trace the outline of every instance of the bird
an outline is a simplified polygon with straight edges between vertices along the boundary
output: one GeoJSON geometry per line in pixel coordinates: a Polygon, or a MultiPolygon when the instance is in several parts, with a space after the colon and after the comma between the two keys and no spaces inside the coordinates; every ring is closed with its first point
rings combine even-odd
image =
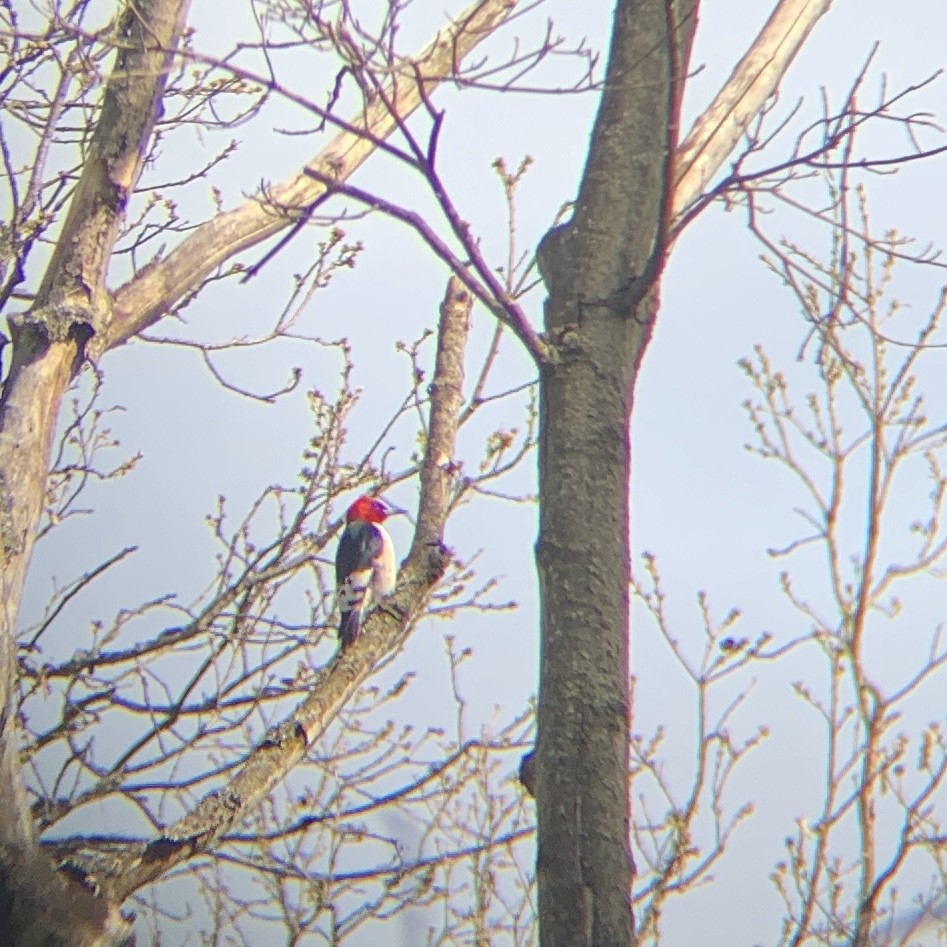
{"type": "Polygon", "coordinates": [[[393,542],[383,524],[388,517],[405,512],[394,507],[379,497],[363,495],[350,505],[345,516],[346,524],[338,545],[335,562],[337,596],[340,612],[338,633],[342,652],[358,638],[362,619],[370,601],[376,602],[394,591],[397,569],[393,542]]]}

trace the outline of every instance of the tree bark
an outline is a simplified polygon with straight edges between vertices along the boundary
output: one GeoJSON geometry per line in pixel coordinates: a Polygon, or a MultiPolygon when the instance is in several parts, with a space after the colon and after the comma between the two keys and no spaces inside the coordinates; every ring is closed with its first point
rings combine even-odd
{"type": "Polygon", "coordinates": [[[682,146],[676,145],[681,95],[697,20],[698,0],[620,0],[616,12],[605,86],[573,218],[545,235],[537,255],[548,292],[545,314],[551,357],[540,369],[540,533],[537,548],[542,629],[537,744],[534,762],[538,825],[537,867],[540,939],[542,947],[631,947],[634,937],[629,895],[634,874],[628,836],[630,812],[627,794],[630,534],[629,521],[630,449],[629,422],[635,378],[658,309],[660,276],[668,247],[747,126],[772,94],[817,20],[829,9],[832,0],[782,0],[711,106],[699,118],[682,146]]]}
{"type": "Polygon", "coordinates": [[[108,944],[125,937],[120,925],[110,934],[114,914],[78,885],[69,885],[58,877],[39,852],[22,781],[16,716],[16,634],[18,610],[42,506],[58,412],[63,394],[83,360],[89,339],[106,332],[111,309],[105,283],[109,262],[130,195],[136,186],[166,81],[166,72],[187,12],[188,0],[141,0],[127,6],[117,28],[126,45],[119,49],[112,77],[106,86],[101,114],[77,188],[46,273],[30,311],[10,319],[13,346],[10,369],[0,396],[0,747],[0,862],[2,877],[0,926],[18,943],[108,944]],[[76,919],[74,926],[59,923],[72,914],[76,919]],[[90,923],[78,923],[83,912],[90,923]],[[65,910],[70,905],[88,910],[65,910]]]}
{"type": "Polygon", "coordinates": [[[629,720],[628,668],[629,482],[630,476],[629,421],[635,372],[650,334],[664,254],[680,94],[695,24],[696,2],[669,4],[664,0],[622,0],[617,8],[603,96],[593,133],[589,156],[572,220],[548,233],[539,248],[540,267],[549,293],[545,311],[547,336],[556,356],[541,369],[540,432],[540,534],[537,551],[541,598],[542,632],[537,752],[538,870],[540,941],[544,947],[630,947],[634,938],[629,896],[632,879],[627,788],[629,720]]]}
{"type": "MultiPolygon", "coordinates": [[[[42,507],[58,413],[64,393],[87,357],[96,358],[156,321],[228,258],[293,224],[293,210],[303,210],[326,191],[306,170],[323,167],[342,180],[364,161],[469,53],[515,11],[519,0],[477,0],[413,61],[413,69],[311,163],[268,193],[281,210],[254,199],[233,213],[219,215],[112,296],[105,285],[109,264],[129,200],[137,184],[166,82],[166,74],[186,17],[189,0],[140,0],[127,4],[115,34],[119,51],[81,176],[48,267],[30,311],[10,318],[13,347],[10,368],[0,393],[0,810],[0,931],[11,932],[14,944],[113,944],[125,937],[128,928],[114,907],[135,889],[195,852],[205,850],[285,773],[374,665],[379,650],[404,631],[404,622],[351,659],[359,666],[348,669],[342,684],[309,701],[251,758],[231,792],[210,798],[143,852],[126,851],[114,862],[122,870],[102,873],[102,898],[60,874],[39,850],[21,775],[15,713],[17,692],[16,635],[18,611],[42,507]]],[[[393,605],[412,611],[443,569],[446,555],[438,544],[426,541],[412,553],[412,568],[430,582],[419,581],[393,605]]],[[[430,501],[418,534],[437,534],[442,528],[430,501]]],[[[470,306],[471,298],[451,283],[452,306],[470,306]]]]}
{"type": "Polygon", "coordinates": [[[346,181],[374,152],[380,143],[390,136],[453,74],[464,59],[516,12],[521,0],[477,0],[444,29],[411,62],[412,66],[387,86],[385,96],[378,97],[358,113],[338,135],[305,166],[269,188],[264,198],[256,195],[232,211],[219,213],[189,234],[165,258],[148,267],[115,292],[115,316],[104,342],[105,349],[120,345],[163,318],[171,307],[200,287],[202,282],[230,259],[290,227],[328,192],[324,180],[346,181]]]}
{"type": "MultiPolygon", "coordinates": [[[[538,556],[544,607],[540,734],[540,899],[544,944],[627,943],[630,869],[627,847],[627,696],[628,416],[636,367],[648,338],[672,206],[669,185],[680,89],[697,0],[623,0],[617,10],[608,82],[575,215],[569,224],[550,233],[539,252],[550,293],[546,319],[553,360],[542,368],[542,488],[545,493],[538,556]]],[[[97,353],[119,344],[151,324],[225,260],[293,223],[257,201],[208,223],[162,261],[137,276],[112,299],[104,283],[116,236],[139,175],[165,82],[165,72],[188,6],[187,0],[140,0],[127,6],[117,34],[126,41],[106,90],[100,122],[50,266],[30,313],[11,319],[15,345],[0,403],[0,932],[22,921],[21,943],[114,944],[126,930],[117,914],[78,885],[62,879],[38,850],[21,780],[15,719],[17,613],[43,499],[54,430],[63,393],[88,352],[97,353]]],[[[482,0],[435,40],[419,64],[427,93],[472,48],[513,12],[518,0],[482,0]]],[[[364,134],[344,133],[312,163],[345,177],[398,125],[397,119],[369,114],[364,134]]],[[[322,186],[303,169],[271,192],[285,208],[304,208],[322,193],[322,186]]],[[[723,121],[705,127],[698,191],[717,156],[708,146],[733,130],[723,121]]],[[[405,82],[394,100],[401,119],[422,100],[416,83],[405,82]]],[[[811,23],[828,7],[828,0],[781,0],[780,9],[805,7],[811,23]]],[[[765,61],[772,90],[788,61],[781,47],[777,68],[765,61]]],[[[305,723],[307,742],[318,729],[315,715],[305,723]]],[[[795,28],[791,57],[807,32],[795,28]]],[[[191,842],[191,823],[175,827],[191,842]]]]}
{"type": "Polygon", "coordinates": [[[692,205],[704,194],[710,182],[723,163],[732,153],[750,124],[775,92],[784,74],[818,21],[831,8],[832,0],[780,0],[751,47],[741,59],[712,103],[702,114],[678,150],[672,216],[676,227],[692,205]]]}
{"type": "Polygon", "coordinates": [[[338,656],[308,697],[280,724],[272,728],[223,788],[209,793],[189,812],[148,845],[122,845],[88,859],[80,844],[70,855],[69,863],[93,871],[108,899],[117,904],[174,867],[212,848],[266,799],[272,790],[314,745],[382,659],[402,643],[415,615],[423,614],[429,595],[450,564],[450,554],[442,542],[453,496],[455,473],[453,465],[460,408],[463,402],[464,365],[473,299],[460,280],[451,276],[440,312],[436,360],[430,391],[430,411],[424,457],[420,472],[421,493],[413,545],[399,572],[398,589],[368,619],[358,640],[338,656]]]}

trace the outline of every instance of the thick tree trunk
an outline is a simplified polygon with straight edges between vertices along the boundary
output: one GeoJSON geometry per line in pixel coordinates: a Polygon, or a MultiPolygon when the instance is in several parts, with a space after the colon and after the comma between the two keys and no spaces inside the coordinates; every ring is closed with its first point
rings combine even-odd
{"type": "MultiPolygon", "coordinates": [[[[550,293],[546,321],[554,360],[543,367],[543,504],[539,550],[544,612],[539,761],[540,903],[543,944],[629,943],[626,765],[627,761],[627,698],[628,414],[637,364],[647,341],[672,205],[668,192],[680,84],[693,30],[696,0],[623,0],[618,5],[609,77],[573,222],[549,234],[540,254],[550,293]]],[[[0,397],[0,930],[11,944],[109,945],[119,942],[126,929],[115,911],[78,885],[62,880],[38,850],[21,782],[15,717],[17,612],[43,501],[54,428],[62,395],[85,356],[119,344],[153,321],[221,261],[286,226],[289,220],[259,220],[260,207],[249,206],[196,232],[199,246],[213,236],[214,259],[194,257],[192,241],[122,289],[113,315],[104,279],[127,200],[135,187],[164,85],[164,71],[186,12],[187,0],[142,0],[128,4],[116,35],[124,39],[85,168],[47,275],[30,312],[13,321],[12,365],[0,397]]],[[[790,43],[776,27],[762,57],[744,60],[727,89],[745,79],[738,107],[724,109],[730,121],[707,120],[688,141],[688,167],[681,166],[675,215],[686,208],[720,159],[722,131],[737,135],[754,102],[769,94],[806,33],[831,0],[781,0],[779,6],[794,28],[790,43]]],[[[516,7],[516,0],[482,0],[432,44],[424,75],[428,90],[516,7]]],[[[304,170],[285,183],[288,205],[304,206],[321,193],[304,170]]],[[[342,137],[335,167],[351,170],[365,155],[342,137]]],[[[387,122],[363,143],[367,154],[397,123],[387,122]]]]}
{"type": "Polygon", "coordinates": [[[623,0],[618,5],[604,93],[573,219],[545,236],[538,255],[547,287],[546,330],[555,357],[541,369],[540,534],[537,550],[542,612],[542,642],[537,752],[538,866],[540,941],[544,947],[630,947],[634,938],[629,896],[632,879],[627,788],[628,738],[629,415],[637,366],[649,336],[664,255],[681,87],[694,28],[695,3],[670,4],[664,0],[623,0]]]}
{"type": "Polygon", "coordinates": [[[0,884],[0,926],[15,944],[112,944],[124,935],[123,925],[106,905],[99,905],[84,888],[61,881],[39,852],[22,783],[16,717],[16,632],[18,611],[42,505],[59,407],[64,393],[82,361],[90,340],[105,335],[110,313],[105,277],[127,203],[136,186],[166,81],[166,71],[186,15],[188,0],[140,0],[128,5],[119,24],[119,36],[125,40],[104,95],[101,115],[67,218],[31,311],[10,319],[13,338],[11,366],[0,399],[0,884]]]}
{"type": "Polygon", "coordinates": [[[605,89],[573,218],[545,236],[537,255],[547,287],[546,326],[552,358],[541,368],[540,463],[540,534],[537,550],[542,616],[541,670],[536,757],[526,770],[536,776],[540,940],[543,947],[626,947],[634,941],[629,900],[633,871],[628,844],[627,752],[628,736],[629,419],[635,378],[658,307],[660,273],[669,244],[697,210],[707,185],[778,84],[816,22],[831,7],[831,0],[781,0],[746,55],[679,149],[676,142],[681,93],[697,20],[698,0],[620,0],[617,7],[605,89]]]}

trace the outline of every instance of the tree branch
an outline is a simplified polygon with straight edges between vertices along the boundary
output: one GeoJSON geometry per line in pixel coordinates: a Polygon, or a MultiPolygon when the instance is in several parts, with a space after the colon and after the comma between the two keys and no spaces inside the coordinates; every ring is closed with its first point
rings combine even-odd
{"type": "Polygon", "coordinates": [[[438,85],[454,76],[460,62],[514,12],[520,0],[477,0],[468,10],[435,37],[431,44],[405,69],[405,73],[352,121],[353,131],[343,131],[307,165],[267,191],[265,196],[251,198],[236,210],[216,215],[189,235],[166,258],[148,267],[115,293],[113,325],[107,339],[107,348],[117,347],[157,321],[220,266],[240,252],[258,244],[297,222],[327,191],[322,179],[346,180],[375,150],[377,141],[389,137],[438,85]]]}
{"type": "Polygon", "coordinates": [[[0,820],[0,926],[14,943],[97,945],[119,943],[128,926],[109,904],[82,887],[57,876],[48,860],[39,853],[22,780],[15,707],[16,687],[15,633],[19,607],[44,497],[58,412],[64,392],[81,362],[90,338],[105,336],[110,306],[105,287],[107,269],[129,197],[136,186],[164,88],[168,66],[186,17],[188,0],[140,0],[127,4],[118,23],[119,51],[105,91],[100,117],[65,222],[30,312],[10,318],[13,341],[11,365],[0,399],[0,820]]]}
{"type": "Polygon", "coordinates": [[[75,854],[69,861],[98,884],[110,900],[119,903],[178,864],[207,851],[250,815],[318,740],[343,707],[384,657],[399,647],[423,610],[429,595],[449,564],[451,554],[441,542],[452,495],[456,431],[462,399],[463,367],[473,298],[457,278],[452,277],[442,306],[434,377],[430,387],[431,403],[426,450],[420,476],[421,492],[416,530],[411,550],[401,569],[396,592],[369,616],[364,634],[326,669],[312,692],[288,718],[268,733],[227,785],[205,796],[195,808],[149,844],[123,847],[107,855],[75,854]]]}
{"type": "Polygon", "coordinates": [[[689,207],[703,194],[711,179],[734,149],[750,123],[774,94],[786,71],[816,23],[830,8],[832,0],[781,0],[750,48],[737,65],[711,105],[701,114],[677,153],[677,176],[673,199],[673,219],[677,231],[689,207]]]}

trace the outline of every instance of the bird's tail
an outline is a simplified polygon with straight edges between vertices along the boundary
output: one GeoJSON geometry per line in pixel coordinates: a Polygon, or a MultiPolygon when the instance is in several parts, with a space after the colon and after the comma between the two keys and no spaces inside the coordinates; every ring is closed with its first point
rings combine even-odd
{"type": "Polygon", "coordinates": [[[341,612],[340,621],[338,631],[341,649],[345,650],[357,639],[360,629],[360,610],[356,608],[346,611],[341,612]]]}

